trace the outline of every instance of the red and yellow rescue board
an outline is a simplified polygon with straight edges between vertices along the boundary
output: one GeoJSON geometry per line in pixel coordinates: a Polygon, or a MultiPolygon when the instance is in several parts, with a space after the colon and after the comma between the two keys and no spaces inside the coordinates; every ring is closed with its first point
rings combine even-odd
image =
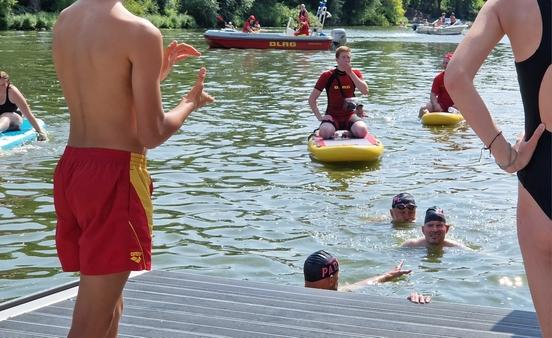
{"type": "Polygon", "coordinates": [[[312,158],[321,162],[369,162],[379,160],[383,154],[384,148],[383,144],[375,137],[369,133],[363,138],[343,138],[339,137],[334,139],[325,140],[317,135],[312,134],[308,140],[308,150],[312,158]]]}
{"type": "Polygon", "coordinates": [[[431,112],[423,115],[421,119],[422,124],[427,125],[453,125],[465,120],[464,119],[463,116],[457,113],[441,112],[431,112]]]}

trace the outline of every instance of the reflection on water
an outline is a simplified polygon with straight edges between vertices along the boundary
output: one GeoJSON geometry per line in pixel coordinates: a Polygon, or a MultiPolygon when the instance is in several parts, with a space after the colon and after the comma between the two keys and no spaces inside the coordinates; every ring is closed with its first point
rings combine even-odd
{"type": "MultiPolygon", "coordinates": [[[[453,50],[462,37],[427,36],[400,29],[352,29],[347,33],[354,51],[353,63],[363,71],[371,92],[364,100],[370,130],[386,145],[383,158],[375,164],[329,165],[310,160],[305,139],[318,124],[306,101],[320,73],[334,65],[332,51],[208,50],[200,31],[166,31],[166,39],[181,39],[198,47],[204,55],[177,66],[162,88],[165,107],[173,107],[190,87],[200,66],[208,67],[207,90],[216,97],[217,103],[193,113],[182,129],[164,145],[148,153],[150,172],[155,183],[154,202],[155,207],[154,268],[177,270],[234,278],[302,285],[302,262],[313,251],[325,248],[341,259],[343,282],[351,282],[388,271],[405,258],[405,268],[415,272],[397,282],[364,289],[365,293],[405,297],[412,290],[433,294],[437,300],[532,309],[515,232],[516,177],[502,173],[486,155],[479,161],[481,142],[466,125],[447,128],[423,127],[417,117],[419,106],[427,100],[433,76],[439,71],[442,53],[453,50]],[[444,208],[453,226],[448,236],[476,250],[447,249],[439,253],[428,253],[426,249],[398,248],[404,240],[421,236],[420,223],[426,208],[435,205],[444,208]],[[401,191],[411,192],[418,202],[418,223],[400,227],[390,224],[389,211],[392,196],[401,191]]],[[[51,32],[2,32],[0,50],[0,63],[27,97],[36,115],[46,121],[52,139],[46,144],[36,143],[0,156],[0,299],[6,300],[48,288],[73,279],[76,275],[60,273],[54,245],[55,217],[52,202],[52,173],[68,134],[68,115],[50,58],[51,32]]],[[[497,47],[477,77],[477,84],[508,139],[514,139],[524,123],[510,46],[502,44],[497,47]]]]}

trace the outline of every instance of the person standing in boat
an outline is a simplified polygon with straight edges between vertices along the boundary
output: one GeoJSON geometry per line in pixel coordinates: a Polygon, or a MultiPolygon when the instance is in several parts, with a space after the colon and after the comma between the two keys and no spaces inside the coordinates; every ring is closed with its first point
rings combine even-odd
{"type": "Polygon", "coordinates": [[[57,252],[64,272],[80,272],[80,282],[68,338],[116,338],[123,309],[123,290],[131,271],[151,270],[153,220],[152,201],[153,184],[147,169],[146,151],[162,144],[177,131],[192,112],[215,100],[204,91],[206,68],[199,69],[195,83],[174,108],[166,113],[163,108],[160,82],[166,79],[176,63],[188,57],[202,55],[190,45],[173,41],[164,49],[162,33],[147,20],[134,15],[125,8],[121,0],[79,0],[61,12],[53,30],[52,52],[55,68],[70,114],[70,130],[66,148],[55,169],[53,194],[57,221],[55,238],[57,252]]]}
{"type": "Polygon", "coordinates": [[[351,56],[352,52],[350,48],[346,46],[342,46],[337,48],[335,53],[337,65],[334,69],[328,70],[321,74],[308,100],[310,108],[318,120],[321,121],[319,129],[319,136],[325,139],[333,138],[337,130],[347,130],[354,137],[359,138],[363,138],[367,135],[368,131],[366,124],[357,112],[357,106],[353,98],[355,97],[355,90],[358,88],[363,95],[368,95],[369,89],[360,70],[351,68],[351,56]],[[317,100],[324,89],[328,97],[327,108],[324,116],[321,114],[318,107],[317,100]]]}
{"type": "Polygon", "coordinates": [[[298,16],[298,22],[301,22],[301,18],[304,17],[307,19],[307,23],[309,17],[308,12],[304,4],[300,4],[300,8],[298,16]]]}
{"type": "Polygon", "coordinates": [[[450,25],[454,25],[457,21],[456,17],[454,12],[451,12],[450,19],[450,25]]]}
{"type": "Polygon", "coordinates": [[[430,94],[430,101],[420,108],[419,113],[419,118],[420,118],[427,113],[434,112],[458,112],[454,106],[454,103],[447,91],[444,84],[445,71],[454,53],[448,52],[443,57],[442,65],[444,69],[434,78],[430,94]]]}
{"type": "Polygon", "coordinates": [[[6,131],[19,130],[23,121],[23,116],[27,118],[37,133],[37,137],[38,141],[47,141],[47,134],[39,125],[35,117],[32,113],[26,100],[18,88],[11,84],[8,73],[0,70],[0,102],[4,102],[0,106],[0,133],[6,131]]]}

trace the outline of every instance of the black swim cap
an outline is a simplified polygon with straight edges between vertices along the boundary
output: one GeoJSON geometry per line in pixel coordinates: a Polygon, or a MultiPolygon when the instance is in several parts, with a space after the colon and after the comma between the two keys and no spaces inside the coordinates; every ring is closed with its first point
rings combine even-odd
{"type": "Polygon", "coordinates": [[[411,205],[416,206],[416,203],[413,196],[411,194],[407,193],[401,193],[393,197],[392,204],[392,208],[395,208],[397,204],[411,205]]]}
{"type": "Polygon", "coordinates": [[[438,221],[445,222],[446,224],[446,219],[443,210],[435,206],[434,207],[428,208],[425,215],[424,224],[425,224],[431,221],[438,221]]]}
{"type": "Polygon", "coordinates": [[[305,281],[311,282],[315,282],[326,278],[336,273],[339,269],[339,265],[338,260],[334,256],[324,250],[320,250],[310,255],[304,262],[304,275],[305,281]]]}

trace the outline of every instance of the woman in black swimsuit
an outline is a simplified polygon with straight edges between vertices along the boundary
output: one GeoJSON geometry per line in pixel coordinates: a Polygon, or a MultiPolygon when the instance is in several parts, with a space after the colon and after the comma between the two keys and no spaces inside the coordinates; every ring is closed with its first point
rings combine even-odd
{"type": "Polygon", "coordinates": [[[38,134],[38,140],[43,141],[47,140],[47,134],[38,124],[27,103],[24,97],[18,89],[10,83],[9,76],[6,72],[0,71],[0,132],[19,129],[23,121],[23,116],[27,118],[38,134]]]}
{"type": "Polygon", "coordinates": [[[544,338],[552,337],[552,211],[552,133],[552,58],[551,54],[552,36],[552,6],[550,0],[489,0],[482,8],[469,32],[457,49],[446,71],[445,84],[449,93],[473,129],[493,155],[498,166],[509,173],[517,172],[519,180],[518,189],[517,222],[518,238],[523,258],[529,286],[544,338]],[[473,85],[473,79],[477,71],[496,44],[506,34],[511,42],[525,114],[525,136],[513,146],[505,139],[473,85]]]}

